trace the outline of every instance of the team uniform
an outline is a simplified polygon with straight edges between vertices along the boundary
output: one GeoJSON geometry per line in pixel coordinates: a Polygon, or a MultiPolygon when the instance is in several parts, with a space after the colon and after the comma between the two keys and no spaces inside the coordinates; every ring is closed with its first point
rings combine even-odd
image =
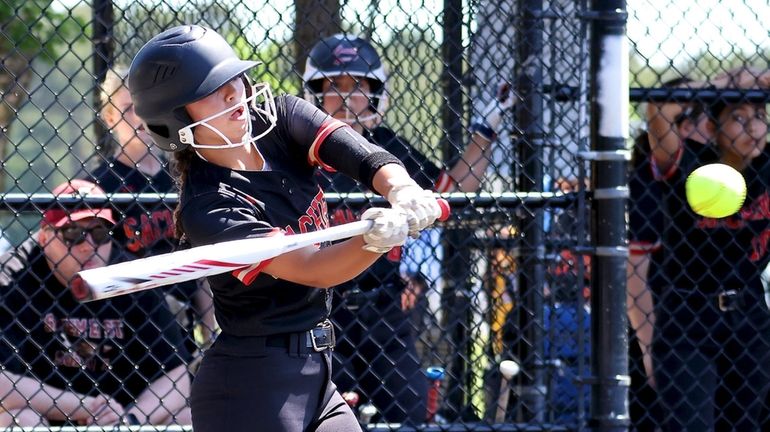
{"type": "Polygon", "coordinates": [[[663,404],[669,411],[665,420],[670,430],[759,430],[759,411],[770,380],[765,366],[770,360],[770,314],[766,305],[760,275],[769,262],[767,250],[770,231],[770,162],[766,153],[757,158],[743,171],[749,189],[742,209],[735,215],[721,219],[704,218],[695,214],[686,203],[685,182],[687,175],[699,166],[717,161],[712,149],[690,141],[681,148],[678,165],[671,172],[655,174],[660,178],[670,222],[663,238],[663,246],[667,251],[664,272],[669,285],[664,289],[656,309],[656,325],[653,349],[656,379],[663,404]]]}
{"type": "Polygon", "coordinates": [[[68,289],[55,278],[36,239],[29,239],[15,249],[0,256],[0,331],[3,335],[0,347],[0,359],[7,370],[20,375],[28,375],[50,385],[88,395],[106,394],[127,407],[155,380],[179,365],[188,357],[181,333],[174,318],[163,305],[162,298],[157,291],[150,291],[83,304],[77,302],[68,289]]]}
{"type": "MultiPolygon", "coordinates": [[[[422,371],[415,347],[415,337],[408,314],[401,309],[401,295],[406,285],[399,272],[402,252],[401,248],[396,248],[381,258],[365,272],[354,280],[335,288],[334,304],[332,310],[332,320],[344,337],[340,337],[333,357],[334,382],[344,391],[356,390],[377,407],[384,421],[398,423],[407,421],[418,423],[425,421],[428,380],[422,371]]],[[[378,145],[401,160],[416,182],[425,189],[451,185],[451,179],[439,168],[390,129],[381,126],[364,132],[364,138],[378,145]]],[[[342,193],[369,192],[365,187],[346,176],[317,172],[324,191],[342,193]]],[[[353,209],[341,206],[331,214],[330,223],[336,225],[358,220],[363,209],[353,209]]]]}
{"type": "MultiPolygon", "coordinates": [[[[214,297],[216,316],[223,331],[206,355],[193,385],[192,402],[195,431],[245,431],[254,429],[294,431],[309,430],[347,431],[360,429],[354,416],[337,391],[331,379],[331,352],[334,336],[328,320],[332,298],[331,290],[304,286],[260,273],[268,261],[209,278],[214,297]]],[[[345,125],[331,119],[303,100],[290,96],[276,97],[277,121],[275,128],[260,139],[258,147],[265,164],[262,171],[235,171],[195,159],[182,195],[182,218],[186,234],[193,246],[237,239],[275,235],[279,229],[287,234],[315,231],[329,226],[328,213],[323,193],[315,178],[316,164],[329,167],[321,157],[326,140],[335,129],[345,125]]],[[[255,132],[265,127],[255,121],[255,132]]]]}
{"type": "MultiPolygon", "coordinates": [[[[122,216],[113,233],[113,239],[135,258],[172,252],[176,243],[174,236],[173,211],[162,203],[157,206],[150,206],[135,201],[122,212],[122,216]]],[[[101,164],[91,172],[88,180],[98,184],[106,193],[167,193],[175,190],[174,182],[167,170],[163,169],[151,177],[134,168],[126,165],[115,158],[111,158],[101,164]]]]}
{"type": "MultiPolygon", "coordinates": [[[[124,209],[113,231],[113,239],[119,247],[113,248],[114,262],[173,252],[178,241],[175,237],[172,209],[162,203],[152,205],[135,202],[124,209]]],[[[91,174],[88,180],[99,185],[106,193],[168,193],[176,190],[173,179],[165,168],[153,176],[149,176],[132,167],[126,165],[113,157],[99,165],[91,174]]],[[[183,303],[188,303],[198,288],[195,280],[174,285],[164,290],[183,303]]],[[[194,326],[193,317],[188,315],[186,319],[190,324],[186,329],[188,351],[194,352],[197,348],[193,335],[194,326]]],[[[191,312],[189,306],[186,311],[191,312]]]]}

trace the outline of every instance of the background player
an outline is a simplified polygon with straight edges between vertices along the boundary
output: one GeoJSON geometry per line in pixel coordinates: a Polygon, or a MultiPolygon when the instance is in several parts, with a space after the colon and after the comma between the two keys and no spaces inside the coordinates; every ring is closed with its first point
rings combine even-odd
{"type": "MultiPolygon", "coordinates": [[[[649,129],[653,168],[662,185],[669,225],[661,238],[666,254],[664,276],[667,284],[655,309],[656,318],[652,353],[657,386],[667,415],[665,420],[668,430],[760,430],[760,409],[770,381],[765,365],[770,361],[770,321],[760,276],[768,261],[767,248],[770,226],[766,210],[770,197],[770,163],[765,148],[768,129],[765,104],[717,102],[708,109],[709,119],[708,126],[716,145],[716,153],[707,146],[661,140],[657,130],[649,129]],[[725,163],[742,172],[748,185],[746,202],[738,214],[718,220],[698,216],[686,204],[684,182],[691,171],[700,166],[712,162],[725,163]],[[731,392],[731,398],[721,399],[722,390],[731,392]]],[[[760,75],[751,74],[750,87],[768,88],[770,83],[760,75]]],[[[741,83],[740,75],[736,75],[731,83],[741,83]]]]}
{"type": "MultiPolygon", "coordinates": [[[[395,249],[354,280],[337,288],[332,319],[344,335],[334,352],[334,380],[344,390],[356,390],[377,407],[386,422],[424,422],[426,414],[425,403],[428,385],[415,350],[415,337],[408,314],[413,302],[399,271],[401,250],[395,249]]],[[[504,87],[499,97],[485,108],[483,116],[473,124],[471,142],[449,171],[443,171],[407,141],[381,123],[389,102],[388,76],[381,58],[370,42],[354,35],[338,34],[319,41],[310,51],[303,76],[306,99],[318,106],[338,120],[348,124],[366,139],[398,157],[423,188],[434,188],[439,192],[476,192],[488,166],[493,142],[506,110],[512,106],[513,98],[504,87]]],[[[332,192],[367,192],[368,188],[346,176],[320,173],[324,190],[332,192]]],[[[332,215],[331,224],[345,223],[359,218],[359,209],[339,208],[332,215]]]]}
{"type": "MultiPolygon", "coordinates": [[[[89,180],[97,184],[108,193],[167,193],[175,191],[174,181],[170,174],[165,160],[151,151],[152,140],[137,116],[126,85],[127,67],[117,66],[108,71],[101,89],[101,116],[117,144],[114,155],[96,166],[89,176],[89,180]]],[[[122,211],[112,237],[119,247],[113,248],[113,262],[172,252],[178,243],[174,230],[172,209],[165,205],[151,205],[135,202],[122,211]]],[[[185,314],[186,343],[189,352],[194,353],[198,348],[193,336],[196,316],[202,321],[199,329],[203,344],[208,342],[215,327],[212,299],[207,284],[199,289],[195,280],[170,287],[165,291],[172,295],[166,299],[178,311],[180,301],[186,313],[195,310],[195,314],[185,314]]]]}

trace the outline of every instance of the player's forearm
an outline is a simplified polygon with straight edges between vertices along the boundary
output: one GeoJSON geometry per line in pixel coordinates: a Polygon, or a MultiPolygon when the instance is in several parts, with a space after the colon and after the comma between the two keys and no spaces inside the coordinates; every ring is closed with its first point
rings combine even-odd
{"type": "Polygon", "coordinates": [[[459,161],[452,167],[448,173],[455,183],[455,189],[465,193],[475,192],[479,189],[486,170],[490,162],[490,155],[492,146],[492,142],[478,133],[473,133],[471,142],[466,148],[459,161]]]}
{"type": "Polygon", "coordinates": [[[142,424],[163,424],[166,419],[182,410],[187,404],[187,398],[190,393],[190,380],[186,365],[182,364],[152,382],[138,397],[135,404],[128,411],[136,416],[142,424]]]}
{"type": "Polygon", "coordinates": [[[376,192],[381,195],[387,197],[392,188],[397,185],[402,184],[405,182],[413,181],[409,174],[403,166],[396,164],[388,164],[383,166],[375,172],[372,183],[376,192]]]}
{"type": "Polygon", "coordinates": [[[329,288],[350,280],[359,275],[376,261],[382,255],[363,250],[364,242],[362,236],[358,236],[322,249],[309,247],[288,253],[275,258],[263,271],[275,277],[304,285],[320,288],[329,288]]]}
{"type": "Polygon", "coordinates": [[[645,358],[644,362],[647,375],[651,376],[652,372],[651,349],[653,337],[655,317],[654,312],[654,306],[651,291],[647,284],[647,276],[650,259],[648,254],[631,255],[627,264],[627,308],[629,321],[645,358]]]}
{"type": "Polygon", "coordinates": [[[647,109],[648,135],[652,156],[661,172],[666,172],[672,165],[676,163],[676,157],[682,144],[680,135],[677,133],[675,121],[676,117],[682,113],[683,109],[682,105],[675,103],[669,103],[661,104],[649,103],[647,109]]]}

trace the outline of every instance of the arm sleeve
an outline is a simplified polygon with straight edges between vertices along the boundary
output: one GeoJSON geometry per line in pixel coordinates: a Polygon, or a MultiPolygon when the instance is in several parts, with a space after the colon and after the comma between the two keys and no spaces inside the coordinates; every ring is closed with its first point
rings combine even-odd
{"type": "Polygon", "coordinates": [[[366,185],[369,189],[374,190],[372,183],[374,175],[378,169],[385,165],[393,163],[403,165],[399,159],[382,148],[371,143],[344,123],[329,116],[304,100],[289,95],[286,99],[286,108],[287,130],[293,141],[299,144],[300,150],[305,153],[309,164],[315,166],[319,166],[329,171],[339,171],[366,185]]]}

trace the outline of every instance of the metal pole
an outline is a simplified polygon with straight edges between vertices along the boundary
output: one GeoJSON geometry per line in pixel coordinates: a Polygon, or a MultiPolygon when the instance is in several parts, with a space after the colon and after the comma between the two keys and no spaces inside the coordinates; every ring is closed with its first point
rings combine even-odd
{"type": "Polygon", "coordinates": [[[628,351],[626,305],[627,226],[625,216],[628,192],[626,139],[628,135],[629,100],[628,61],[629,52],[625,29],[627,15],[625,0],[593,0],[587,17],[592,20],[590,44],[590,88],[591,100],[590,135],[593,150],[592,155],[592,241],[595,247],[593,264],[591,308],[592,313],[591,326],[592,337],[591,350],[591,410],[587,426],[598,431],[626,431],[629,426],[628,403],[628,351]]]}
{"type": "MultiPolygon", "coordinates": [[[[471,349],[469,330],[471,309],[470,296],[470,270],[467,264],[471,259],[471,251],[465,242],[472,236],[464,229],[452,229],[444,232],[444,263],[446,287],[442,295],[442,303],[446,312],[446,327],[448,331],[448,340],[452,354],[448,369],[446,407],[449,420],[467,419],[471,411],[468,406],[470,370],[467,364],[471,349]]],[[[462,0],[444,0],[442,19],[443,40],[442,45],[442,62],[444,67],[441,78],[441,85],[444,102],[441,115],[444,138],[442,146],[444,160],[449,161],[455,158],[464,144],[463,116],[464,112],[463,97],[463,76],[462,9],[463,5],[462,0]]]]}
{"type": "Polygon", "coordinates": [[[110,135],[98,115],[101,106],[100,93],[100,86],[104,81],[107,72],[114,62],[114,40],[113,36],[114,20],[113,4],[111,0],[94,0],[92,8],[93,20],[93,38],[92,43],[94,52],[93,61],[93,68],[95,80],[93,99],[95,110],[94,135],[98,151],[105,155],[111,151],[110,135]]]}
{"type": "MultiPolygon", "coordinates": [[[[518,375],[519,412],[516,419],[520,421],[542,423],[545,419],[546,374],[544,356],[544,317],[545,257],[544,209],[539,208],[522,212],[519,224],[521,233],[519,290],[521,300],[517,305],[517,315],[521,337],[517,342],[516,351],[522,365],[522,373],[518,375]]],[[[525,192],[544,192],[544,158],[543,43],[543,22],[542,18],[543,0],[519,0],[516,48],[516,70],[515,89],[523,101],[516,104],[516,121],[521,133],[519,141],[521,170],[517,190],[525,192]]]]}

